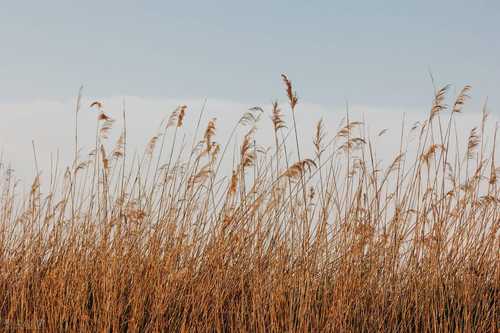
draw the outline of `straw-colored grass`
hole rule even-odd
[[[290,80],[283,74],[288,105],[275,103],[270,111],[255,107],[242,117],[226,144],[217,143],[217,120],[195,126],[198,139],[188,146],[179,146],[179,136],[193,110],[181,105],[162,125],[160,133],[153,136],[141,156],[128,153],[126,129],[112,149],[108,137],[114,121],[106,114],[101,102],[92,103],[99,112],[94,150],[84,159],[79,152],[77,107],[75,127],[75,161],[67,170],[54,170],[49,180],[36,177],[29,193],[22,197],[10,170],[4,169],[0,189],[0,328],[5,331],[84,332],[187,332],[198,331],[223,332],[408,332],[498,332],[500,319],[499,290],[500,194],[498,180],[499,168],[495,165],[496,133],[485,132],[486,113],[482,124],[470,132],[467,146],[460,145],[455,123],[471,87],[465,87],[448,109],[445,104],[448,87],[437,90],[428,118],[401,135],[416,135],[412,148],[402,143],[399,154],[383,168],[378,164],[372,139],[364,135],[366,125],[348,118],[334,134],[326,130],[336,124],[318,123],[311,145],[313,156],[306,156],[299,143],[300,134],[295,119],[299,101]],[[221,161],[229,156],[236,129],[244,132],[238,151],[233,151],[233,170],[228,172]],[[275,128],[273,142],[260,146],[256,123]],[[493,139],[487,145],[485,138],[487,134]]]

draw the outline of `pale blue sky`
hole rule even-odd
[[[88,96],[128,96],[186,98],[200,98],[207,97],[253,104],[263,104],[283,95],[279,73],[287,72],[296,84],[300,96],[311,102],[330,106],[343,104],[346,98],[355,104],[385,107],[414,109],[429,105],[433,93],[427,69],[431,68],[438,84],[451,83],[458,88],[467,82],[473,86],[476,101],[489,97],[491,108],[500,107],[500,1],[235,1],[17,1],[2,2],[0,13],[0,37],[2,44],[0,55],[0,102],[13,102],[36,99],[62,100],[74,97],[80,84],[84,84]]]
[[[473,85],[472,98],[458,119],[465,139],[471,128],[479,123],[481,105],[488,96],[493,126],[500,116],[500,1],[246,1],[26,1],[2,1],[0,12],[0,156],[12,163],[19,176],[29,179],[33,173],[32,140],[36,142],[40,165],[50,166],[50,154],[60,150],[62,162],[71,163],[74,110],[74,101],[80,85],[84,84],[84,107],[96,99],[104,102],[106,113],[120,119],[122,99],[127,100],[127,133],[139,150],[154,133],[159,122],[179,104],[188,104],[189,110],[186,122],[193,125],[204,98],[209,98],[205,118],[217,116],[220,139],[227,133],[245,110],[254,105],[268,106],[275,99],[286,102],[279,73],[287,72],[295,85],[300,99],[298,115],[302,144],[309,148],[315,122],[324,116],[331,131],[344,115],[346,99],[358,121],[365,114],[372,134],[387,126],[390,130],[380,145],[383,154],[389,157],[398,146],[399,129],[405,112],[408,122],[425,118],[432,102],[433,89],[429,75],[430,68],[438,86],[453,83],[452,94],[466,84]],[[80,145],[89,151],[94,143],[95,113],[87,110],[80,115]],[[259,138],[263,144],[271,140],[261,131]],[[120,123],[112,134],[119,135]]]

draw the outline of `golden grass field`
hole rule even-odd
[[[377,160],[377,148],[366,134],[365,124],[345,116],[340,124],[317,123],[315,136],[309,139],[313,154],[306,156],[295,117],[298,99],[290,80],[282,75],[287,103],[275,103],[271,109],[252,108],[234,127],[231,140],[236,130],[246,133],[238,142],[217,143],[217,120],[206,123],[187,106],[182,105],[172,113],[138,156],[128,153],[126,126],[116,129],[100,101],[92,104],[98,115],[94,151],[82,153],[79,148],[78,115],[82,111],[79,97],[75,114],[75,127],[73,164],[66,168],[53,168],[49,177],[36,177],[28,193],[20,193],[11,171],[2,165],[0,209],[0,327],[1,331],[85,332],[498,332],[500,328],[499,282],[500,168],[495,165],[496,133],[485,133],[486,111],[481,122],[468,133],[459,133],[455,125],[471,88],[466,86],[457,96],[449,96],[448,87],[437,89],[426,119],[401,131],[401,138],[413,134],[412,148],[402,142],[399,153],[383,167]],[[274,128],[274,142],[260,142],[256,124]],[[196,140],[181,145],[179,137],[185,126],[196,132]],[[109,130],[122,132],[117,143],[107,138]],[[233,160],[232,172],[222,165],[223,158]],[[467,145],[458,144],[459,137],[467,136]]]

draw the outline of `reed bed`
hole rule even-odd
[[[485,133],[486,111],[480,124],[468,134],[467,145],[461,145],[456,123],[471,88],[467,86],[455,97],[449,96],[448,87],[437,89],[427,119],[401,131],[400,152],[384,165],[378,160],[373,138],[367,135],[366,124],[350,118],[348,112],[337,129],[319,120],[308,150],[299,142],[300,131],[295,118],[299,101],[289,78],[282,75],[287,103],[274,103],[270,109],[256,107],[243,114],[226,143],[217,143],[217,120],[211,119],[205,125],[189,106],[182,105],[166,118],[140,155],[128,152],[126,127],[117,129],[100,101],[91,105],[98,115],[94,149],[87,154],[80,150],[78,134],[78,113],[83,112],[79,96],[75,116],[75,154],[73,164],[65,168],[54,167],[49,178],[35,177],[29,193],[21,193],[12,171],[3,166],[0,193],[0,325],[2,331],[89,332],[393,332],[498,332],[500,317],[499,294],[500,196],[496,155],[496,133]],[[258,125],[273,127],[273,142],[260,143]],[[197,134],[192,143],[179,140],[186,125]],[[109,131],[121,131],[118,142],[108,140]],[[415,136],[415,141],[402,140],[409,135]]]

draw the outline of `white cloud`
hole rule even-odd
[[[3,163],[11,163],[18,177],[30,182],[34,174],[32,141],[34,139],[39,165],[46,177],[50,171],[50,157],[54,158],[59,150],[60,166],[68,165],[71,161],[74,151],[75,100],[57,101],[45,101],[41,100],[27,103],[0,104],[0,147],[3,153]],[[125,101],[127,128],[128,148],[141,151],[148,141],[157,131],[161,120],[168,116],[180,104],[188,105],[188,111],[181,137],[185,135],[186,144],[190,145],[204,100],[157,99],[129,96],[124,98],[120,97],[96,98],[103,102],[105,112],[117,120],[110,136],[110,142],[114,142],[120,133],[123,104]],[[427,115],[427,110],[391,110],[352,105],[350,109],[350,120],[365,120],[370,136],[374,139],[380,158],[389,158],[398,150],[403,114],[407,130],[416,121],[422,121]],[[299,103],[296,116],[302,149],[304,156],[312,151],[312,139],[316,122],[322,117],[329,136],[335,133],[346,114],[345,110],[332,110],[320,105],[309,103]],[[248,108],[254,106],[235,102],[208,99],[199,130],[203,131],[208,119],[217,117],[217,142],[225,143],[233,127]],[[79,114],[79,142],[83,153],[90,151],[93,147],[96,130],[96,111],[88,108],[92,100],[82,99],[82,108]],[[458,114],[457,123],[462,141],[467,138],[470,128],[479,125],[481,116],[478,112]],[[273,145],[270,119],[270,106],[262,106],[266,110],[255,138],[261,145]],[[291,129],[291,115],[287,104],[283,102],[281,106]],[[492,129],[497,118],[491,115],[489,134],[494,134]],[[377,133],[388,127],[387,133],[381,137],[377,137]],[[240,137],[244,130],[239,130]]]

